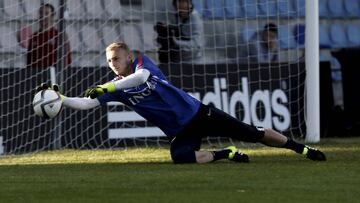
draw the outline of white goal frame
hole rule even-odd
[[[320,141],[320,87],[319,83],[320,78],[319,75],[320,71],[319,60],[319,23],[318,0],[306,0],[306,8],[305,23],[306,21],[305,47],[306,51],[305,56],[305,62],[307,74],[306,75],[306,105],[305,103],[306,111],[306,122],[307,128],[306,132],[305,142],[312,143],[316,143]]]

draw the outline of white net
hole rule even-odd
[[[168,142],[161,131],[123,105],[116,103],[89,111],[77,111],[66,109],[56,119],[44,120],[34,115],[31,104],[35,87],[42,82],[51,82],[51,72],[49,66],[55,67],[55,79],[61,86],[62,92],[68,96],[80,96],[88,87],[103,83],[114,77],[106,65],[104,49],[111,42],[124,40],[135,53],[144,53],[159,64],[171,82],[187,91],[202,101],[213,105],[245,122],[272,128],[298,138],[305,136],[304,105],[304,85],[305,71],[303,62],[305,2],[298,0],[193,0],[193,9],[197,11],[200,21],[190,20],[190,24],[182,30],[183,22],[177,21],[172,0],[12,0],[2,0],[0,4],[0,62],[1,104],[0,154],[18,154],[60,148],[94,149],[103,148],[125,148],[129,146],[160,145]],[[42,11],[45,18],[39,19],[40,4],[53,4],[55,11],[53,24],[58,32],[51,30],[51,22],[44,22],[48,11]],[[159,21],[174,29],[168,33],[171,37],[158,34],[154,27]],[[169,52],[158,50],[162,42],[170,44],[174,41],[183,41],[187,46],[170,47]],[[208,143],[221,146],[222,138],[207,138]],[[199,38],[194,41],[182,32],[188,32]],[[42,23],[45,28],[45,34],[38,33]],[[173,58],[172,52],[181,57]],[[275,29],[275,39],[271,38]],[[269,52],[265,47],[272,47]],[[269,42],[263,42],[268,37]],[[190,51],[190,56],[185,55]]]

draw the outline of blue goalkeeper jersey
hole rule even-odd
[[[158,127],[171,139],[184,128],[195,115],[200,107],[200,102],[182,90],[169,83],[161,71],[148,57],[141,55],[132,63],[133,72],[141,68],[146,69],[151,73],[148,79],[145,83],[135,87],[117,91],[113,93],[108,93],[97,98],[101,104],[105,104],[106,102],[115,101],[121,102],[131,108],[140,115],[150,122]]]

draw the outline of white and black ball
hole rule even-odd
[[[60,112],[62,108],[62,102],[61,97],[58,93],[53,90],[48,89],[50,90],[44,90],[40,91],[34,96],[33,101],[33,107],[35,114],[41,117],[48,118],[53,118],[57,116]]]

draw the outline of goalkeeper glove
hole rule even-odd
[[[51,89],[48,84],[44,83],[41,83],[40,85],[36,87],[36,93],[37,93],[43,90]]]
[[[54,84],[50,87],[49,85],[45,83],[41,83],[40,85],[36,87],[36,93],[41,91],[44,90],[53,90],[57,93],[58,93],[61,98],[62,103],[63,102],[65,98],[65,96],[60,93],[60,89],[58,84]]]
[[[94,99],[105,94],[106,93],[112,93],[116,91],[115,83],[111,82],[91,88],[88,88],[85,92],[85,97],[91,97],[89,98]]]

